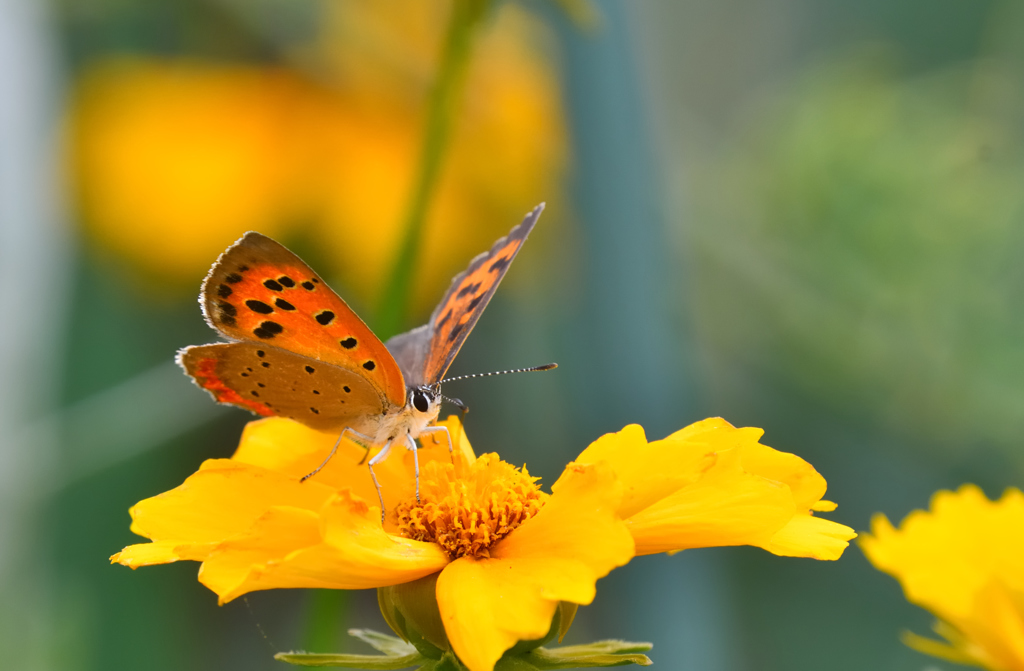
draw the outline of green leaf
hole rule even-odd
[[[394,671],[411,667],[427,660],[417,652],[406,655],[371,655],[349,654],[325,654],[293,653],[279,653],[275,655],[275,659],[295,665],[317,667],[337,667],[363,669],[370,671]]]
[[[640,642],[632,642],[612,639],[579,645],[567,646],[546,650],[550,652],[555,652],[574,655],[613,654],[623,654],[647,652],[653,648],[652,643]]]
[[[395,656],[403,656],[413,654],[417,652],[415,647],[399,638],[367,629],[349,629],[348,634],[366,643],[375,649],[388,655]]]
[[[544,670],[551,669],[565,669],[595,667],[607,667],[634,664],[644,666],[652,665],[652,661],[645,655],[640,653],[652,649],[649,643],[638,643],[615,640],[607,640],[584,645],[568,646],[554,649],[538,648],[525,656],[535,668]]]
[[[649,666],[653,662],[645,655],[640,654],[632,655],[599,655],[576,657],[542,656],[535,651],[531,655],[537,668],[541,670],[562,669],[572,669],[596,667],[610,667],[634,664],[642,666]]]

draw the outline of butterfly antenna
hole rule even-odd
[[[551,370],[557,368],[557,363],[549,363],[542,365],[528,368],[512,369],[500,371],[459,376],[442,380],[438,384],[466,379],[525,372],[544,371]]]
[[[465,417],[469,410],[468,406],[466,406],[464,402],[457,398],[449,397],[445,395],[441,394],[441,398],[456,406],[459,410],[462,417]]]

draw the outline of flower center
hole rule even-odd
[[[420,478],[420,501],[413,496],[396,507],[399,534],[415,540],[438,543],[452,560],[463,556],[488,557],[490,547],[537,513],[544,504],[548,495],[541,491],[536,478],[529,475],[525,468],[520,470],[500,460],[496,454],[485,454],[469,465],[459,458],[456,463],[431,462],[422,470]]]

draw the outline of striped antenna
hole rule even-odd
[[[459,376],[442,380],[438,384],[466,379],[515,373],[551,370],[557,368],[557,363],[549,363],[543,365],[527,368],[513,369],[501,371],[466,375]]]
[[[457,398],[451,397],[441,394],[441,398],[456,406],[459,410],[462,417],[464,418],[469,411],[468,406],[464,402]]]

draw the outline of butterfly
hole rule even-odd
[[[218,403],[238,406],[262,416],[283,416],[320,431],[339,433],[338,441],[326,460],[308,478],[325,466],[346,434],[365,444],[382,448],[368,463],[374,482],[373,466],[385,458],[393,445],[402,443],[416,454],[416,438],[429,433],[443,433],[452,444],[445,427],[434,426],[442,403],[440,385],[458,352],[475,325],[544,208],[543,202],[487,251],[475,257],[465,271],[456,276],[426,324],[383,342],[307,264],[279,243],[256,232],[248,232],[218,258],[202,284],[199,300],[207,323],[230,342],[185,347],[176,360],[200,387],[208,391]]]

